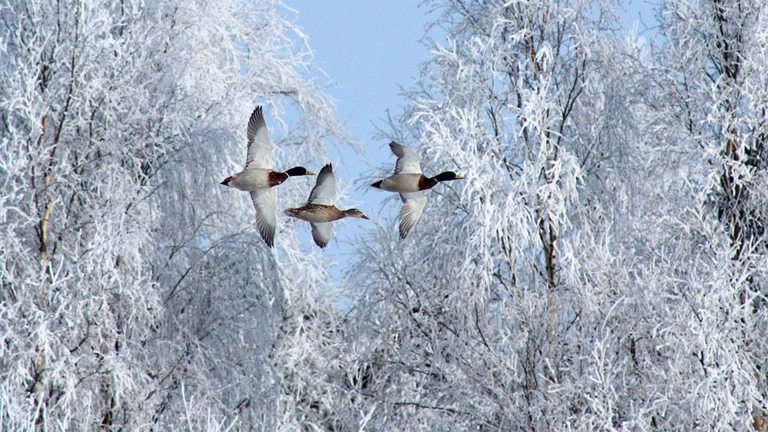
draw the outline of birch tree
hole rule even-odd
[[[117,2],[13,1],[0,4],[0,118],[0,221],[0,332],[4,341],[0,350],[0,427],[4,430],[74,430],[135,428],[265,429],[289,428],[316,420],[310,407],[319,381],[299,366],[325,354],[318,338],[328,320],[304,324],[300,318],[308,314],[329,315],[329,301],[320,301],[317,287],[326,275],[319,255],[301,256],[290,225],[281,225],[281,251],[274,255],[259,245],[249,201],[218,189],[221,174],[243,163],[246,119],[256,102],[267,103],[274,139],[281,150],[275,156],[278,166],[288,160],[309,164],[325,154],[322,138],[345,142],[343,130],[333,117],[333,102],[305,77],[313,72],[305,36],[280,13],[276,2],[258,3]],[[298,201],[307,191],[299,187],[281,192],[281,199]],[[299,111],[295,124],[280,120],[287,109]]]
[[[640,368],[646,379],[648,393],[669,395],[657,401],[651,423],[661,428],[745,429],[760,425],[766,413],[766,368],[765,251],[765,154],[763,149],[766,131],[766,15],[763,3],[707,1],[691,3],[672,1],[662,3],[658,16],[663,43],[655,48],[651,72],[658,86],[647,98],[649,160],[659,166],[660,177],[667,185],[650,197],[656,208],[648,208],[648,216],[660,223],[648,226],[655,250],[644,247],[645,261],[655,268],[655,277],[645,273],[643,286],[650,298],[644,320],[643,349],[655,354],[657,364],[651,368],[647,363]]]
[[[351,278],[358,291],[356,308],[359,339],[350,341],[347,372],[358,409],[368,422],[397,430],[471,429],[540,430],[746,430],[765,426],[764,202],[763,172],[765,15],[761,5],[747,2],[665,2],[659,10],[659,46],[648,47],[632,35],[622,39],[615,31],[609,3],[510,3],[455,1],[435,4],[445,12],[438,25],[448,30],[447,44],[434,47],[417,92],[408,93],[412,103],[395,125],[405,131],[399,141],[420,147],[429,171],[455,167],[468,182],[436,188],[413,238],[397,245],[388,226],[368,238],[363,257]]]
[[[602,2],[477,2],[451,1],[434,5],[444,13],[437,24],[448,30],[447,44],[433,46],[433,59],[425,66],[418,89],[408,95],[412,102],[397,125],[407,129],[403,142],[418,144],[428,172],[451,168],[468,178],[465,184],[437,186],[413,238],[397,245],[386,231],[369,240],[354,281],[361,286],[358,322],[375,322],[350,374],[369,377],[353,381],[376,409],[375,418],[395,429],[456,429],[562,430],[579,426],[588,431],[596,424],[613,425],[632,415],[610,406],[631,390],[604,382],[597,395],[582,392],[599,369],[609,381],[621,369],[621,359],[607,358],[594,364],[593,343],[606,343],[600,354],[614,356],[618,336],[597,326],[617,317],[612,307],[621,297],[608,288],[620,274],[596,284],[581,283],[576,253],[583,237],[595,232],[588,242],[599,246],[602,226],[593,227],[603,206],[614,206],[626,191],[624,182],[606,172],[629,169],[618,160],[632,151],[621,148],[621,140],[633,136],[630,92],[633,66],[622,60],[635,46],[620,46],[612,36],[616,23],[610,4]]]

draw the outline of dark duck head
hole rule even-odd
[[[306,168],[298,166],[300,167],[295,167],[285,171],[285,174],[290,177],[297,176],[313,175],[316,174],[310,171],[309,172]]]
[[[422,177],[419,183],[419,190],[429,189],[433,187],[438,183],[441,182],[464,179],[464,177],[458,175],[452,171],[445,171],[435,176],[430,178]]]
[[[269,182],[270,188],[281,184],[290,177],[299,176],[314,175],[314,173],[308,170],[303,167],[295,167],[283,172],[279,173],[274,171],[269,173]]]

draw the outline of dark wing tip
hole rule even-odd
[[[262,106],[257,106],[252,113],[249,119],[248,124],[247,131],[249,143],[254,137],[259,129],[266,126],[263,116]]]
[[[320,227],[313,223],[311,223],[312,231],[312,237],[314,241],[321,249],[326,247],[330,243],[331,236],[330,231],[327,239],[323,234]]]
[[[408,231],[401,228],[400,231],[400,240],[404,240],[407,236],[408,235]]]
[[[401,218],[399,225],[399,230],[400,238],[401,240],[405,239],[409,232],[412,227],[405,218]]]
[[[390,141],[389,146],[391,150],[394,154],[398,156],[402,156],[403,150],[403,146],[395,141]]]
[[[271,225],[263,218],[259,215],[257,210],[257,226],[261,236],[269,248],[274,246],[275,231],[275,227]]]
[[[254,125],[261,119],[263,119],[263,115],[262,106],[257,106],[252,113],[249,119],[249,126]]]
[[[322,236],[320,235],[316,235],[313,231],[313,239],[314,241],[321,249],[326,247],[329,243],[330,242],[330,238],[326,239],[322,238]]]
[[[417,225],[418,219],[414,221],[412,218],[406,217],[402,217],[399,224],[399,231],[401,240],[405,239],[410,232]]]
[[[261,235],[266,244],[270,249],[274,246],[274,242],[275,232],[273,229],[266,229],[262,231],[261,230]]]
[[[322,184],[329,176],[333,178],[333,168],[331,163],[327,163],[321,170],[317,176],[316,181],[316,187]],[[310,192],[310,196],[311,196],[315,189]]]
[[[322,168],[318,176],[323,176],[323,174],[331,173],[332,175],[333,170],[332,163],[328,163]]]

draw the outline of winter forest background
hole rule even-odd
[[[762,0],[661,0],[655,7],[655,23],[642,36],[622,30],[616,2],[577,0],[437,0],[426,3],[441,37],[424,39],[432,52],[417,81],[405,84],[408,106],[395,112],[381,136],[419,149],[427,174],[453,167],[468,179],[435,187],[421,222],[405,241],[398,241],[394,219],[367,224],[340,281],[327,277],[328,257],[301,247],[296,233],[309,228],[280,216],[275,250],[266,249],[257,232],[250,200],[218,185],[244,162],[245,120],[258,102],[267,106],[277,168],[294,163],[317,169],[328,159],[327,147],[353,144],[329,97],[313,78],[312,51],[279,1],[1,0],[0,15],[0,431],[142,430],[427,431],[765,430],[768,413],[768,149],[768,12]],[[314,180],[293,179],[278,191],[280,209],[303,202]],[[377,175],[392,169],[391,156]]]

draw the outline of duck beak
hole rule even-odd
[[[370,220],[368,217],[363,214],[363,215],[360,216],[361,218],[366,220]]]
[[[306,175],[315,175],[315,173],[307,170],[306,173]]]
[[[456,179],[457,180],[465,179],[465,177],[463,176],[458,176],[457,174]]]

